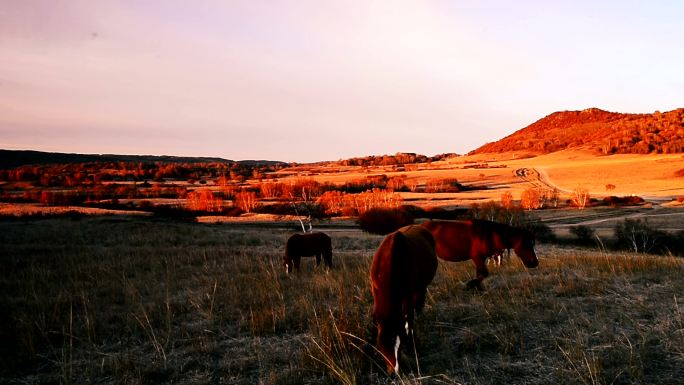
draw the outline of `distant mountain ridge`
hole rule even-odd
[[[180,157],[176,156],[132,155],[100,154],[85,154],[65,153],[45,152],[29,150],[6,150],[0,149],[0,169],[7,169],[25,165],[67,164],[78,163],[105,162],[125,162],[148,163],[162,162],[163,163],[237,163],[250,166],[287,164],[285,162],[262,160],[245,160],[237,161],[215,157]]]
[[[496,153],[515,151],[527,151],[535,153],[544,154],[571,148],[583,148],[599,154],[621,154],[680,153],[684,152],[684,108],[662,113],[656,111],[651,114],[636,114],[609,112],[594,107],[580,111],[567,111],[555,112],[500,140],[485,144],[469,154]]]

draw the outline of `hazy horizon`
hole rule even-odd
[[[501,1],[466,2],[432,1],[364,2],[273,1],[266,4],[247,1],[144,1],[29,0],[24,2],[0,1],[0,148],[70,153],[192,156],[310,162],[406,152],[425,154],[464,153],[508,135],[553,112],[594,107],[614,112],[647,113],[682,108],[684,53],[680,48],[684,3],[672,1],[636,2],[560,2],[523,1],[514,4]]]

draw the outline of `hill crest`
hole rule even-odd
[[[539,154],[544,154],[572,148],[583,148],[602,155],[619,154],[678,153],[684,152],[684,108],[662,113],[657,111],[651,114],[616,113],[594,108],[579,111],[563,111],[555,112],[529,125],[498,141],[485,144],[468,154],[497,153],[513,151],[527,151]]]
[[[278,161],[260,160],[243,160],[237,161],[215,157],[189,157],[164,155],[160,156],[154,155],[132,155],[110,154],[86,154],[47,152],[28,150],[10,150],[0,149],[0,169],[9,169],[25,165],[39,165],[85,163],[107,162],[162,163],[235,163],[250,166],[279,165],[286,165],[286,163]]]

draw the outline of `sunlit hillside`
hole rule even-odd
[[[598,154],[626,154],[677,153],[684,151],[684,108],[662,113],[656,112],[649,114],[627,114],[604,111],[596,108],[592,108],[579,111],[567,111],[555,112],[516,132],[498,141],[487,144],[471,152],[472,154],[495,153],[514,151],[528,151],[536,153],[548,153],[571,148],[583,148]]]

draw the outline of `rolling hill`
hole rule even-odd
[[[159,162],[166,163],[236,163],[249,166],[272,165],[285,165],[286,163],[277,161],[259,160],[246,160],[236,161],[214,157],[181,157],[177,156],[129,155],[105,154],[86,154],[64,153],[47,152],[27,150],[8,150],[0,149],[0,169],[9,169],[20,166],[27,165],[64,164],[106,162],[120,162],[153,163]]]
[[[525,151],[537,154],[545,154],[572,148],[582,148],[602,155],[619,154],[680,153],[684,152],[684,108],[662,113],[656,111],[651,114],[630,114],[610,112],[595,108],[578,111],[567,111],[555,112],[512,134],[498,141],[485,144],[469,154],[498,153],[513,151]]]

